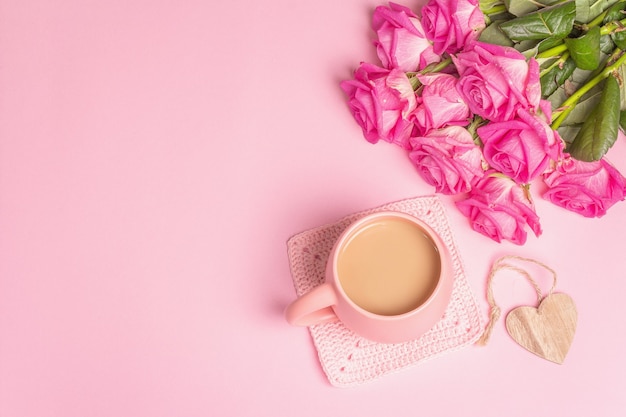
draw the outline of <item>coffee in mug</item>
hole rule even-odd
[[[342,288],[348,297],[356,304],[365,310],[378,315],[389,316],[407,313],[423,304],[433,292],[437,284],[441,268],[441,260],[436,246],[423,228],[411,221],[395,217],[374,219],[352,233],[339,250],[337,258],[337,275]]]
[[[291,324],[309,326],[339,319],[349,328],[367,338],[384,343],[394,343],[414,339],[426,332],[440,320],[447,307],[452,292],[453,276],[451,261],[447,247],[437,233],[424,222],[413,216],[401,212],[381,211],[364,217],[350,225],[341,235],[335,244],[327,262],[325,282],[291,303],[286,310],[287,319]]]

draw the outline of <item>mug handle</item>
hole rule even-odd
[[[294,301],[288,306],[285,313],[288,322],[293,325],[300,326],[309,326],[334,321],[338,319],[331,306],[336,304],[336,295],[332,284],[328,283],[322,283]]]

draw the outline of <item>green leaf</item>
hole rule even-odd
[[[560,0],[503,0],[508,12],[516,16],[522,16],[535,11],[539,9],[553,4]]]
[[[550,95],[547,99],[551,104],[552,109],[555,110],[559,108],[568,97],[572,95],[574,91],[575,91],[588,81],[593,71],[584,70],[576,68],[569,79],[567,79],[563,86],[555,91],[552,95]],[[575,108],[573,111],[577,111]],[[589,94],[588,92],[585,96]]]
[[[564,121],[562,125],[572,125],[581,124],[585,122],[589,116],[598,105],[600,101],[602,93],[602,84],[599,84],[584,95]]]
[[[572,59],[568,59],[560,65],[554,67],[544,75],[540,79],[542,95],[543,97],[547,97],[553,94],[571,75],[576,68],[576,65]]]
[[[611,147],[617,138],[620,119],[620,112],[619,108],[620,96],[620,89],[618,81],[613,75],[609,75],[605,82],[600,101],[598,105],[587,119],[573,141],[566,149],[572,156],[573,158],[584,161],[595,161],[601,159]]]
[[[591,5],[590,6],[589,22],[594,19],[598,16],[602,14],[605,10],[619,1],[620,0],[590,0]],[[586,23],[588,22],[579,21],[582,23]]]
[[[557,46],[561,44],[563,40],[563,38],[559,37],[548,37],[539,42],[538,47],[537,45],[538,53],[539,53],[543,52],[553,47]]]
[[[612,22],[618,22],[626,17],[623,12],[626,7],[626,0],[620,0],[607,9],[606,14],[603,20],[604,25],[608,24]],[[610,34],[610,38],[615,44],[615,45],[621,49],[626,49],[626,32],[620,31],[618,30]],[[618,28],[621,28],[621,24],[619,24]]]
[[[611,34],[611,38],[615,45],[621,49],[626,49],[626,31],[618,31],[620,32],[615,32]]]
[[[504,4],[503,1],[499,0],[479,0],[479,5],[480,9],[484,12],[484,11],[500,5]]]
[[[619,0],[575,0],[576,4],[576,21],[580,23],[588,23],[596,17],[603,13],[609,7],[617,2]]]
[[[601,35],[599,26],[595,26],[582,36],[575,38],[565,38],[564,41],[569,51],[572,58],[578,67],[585,70],[593,70],[597,68],[600,62],[600,39]]]
[[[581,128],[581,124],[577,124],[575,125],[571,125],[563,126],[563,125],[557,129],[558,132],[560,136],[566,143],[567,144],[571,143],[578,133],[579,132]]]
[[[520,52],[524,55],[526,59],[529,59],[537,56],[537,47],[539,42],[536,40],[526,40],[516,43],[514,46],[515,49]]]
[[[607,9],[607,12],[603,20],[603,24],[609,23],[609,22],[622,20],[624,17],[622,11],[626,6],[626,0],[620,0]]]
[[[619,124],[620,128],[623,133],[626,133],[626,110],[622,110],[621,112],[620,110],[620,115]]]
[[[500,27],[505,34],[513,41],[518,41],[534,39],[544,39],[550,37],[563,38],[569,34],[573,27],[576,11],[576,5],[573,0],[568,2],[541,9],[537,11],[520,17],[515,18],[501,24]]]
[[[514,44],[500,28],[498,25],[504,21],[495,21],[481,31],[479,38],[480,41],[493,44],[504,46],[513,46]]]
[[[608,54],[612,53],[615,48],[615,45],[610,35],[602,35],[600,39],[600,49],[603,54]]]
[[[591,19],[589,18],[590,12],[590,6],[591,0],[575,0],[576,6],[576,14],[575,21],[582,23],[588,23]]]
[[[519,42],[514,45],[515,49],[519,51],[528,59],[532,57],[536,58],[538,54],[555,46],[562,45],[564,40],[560,38],[556,39],[550,37],[542,40],[527,40]],[[543,60],[547,58],[539,58]]]

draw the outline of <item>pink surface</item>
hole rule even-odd
[[[557,289],[572,295],[580,311],[577,335],[564,365],[556,365],[529,354],[511,340],[499,322],[488,347],[470,347],[353,389],[332,388],[322,372],[308,331],[285,324],[283,309],[295,296],[287,260],[286,240],[296,233],[387,202],[433,192],[418,176],[403,151],[389,144],[369,145],[349,114],[339,84],[362,59],[374,60],[369,24],[372,8],[382,2],[357,0],[304,2],[284,1],[16,1],[0,0],[0,416],[318,416],[322,415],[537,416],[622,416],[626,411],[626,370],[624,322],[626,202],[614,206],[603,219],[584,219],[538,199],[536,203],[545,233],[522,247],[495,243],[471,231],[448,197],[443,199],[468,278],[486,317],[485,282],[491,262],[505,253],[534,258],[554,267],[560,276]],[[503,275],[494,283],[497,301],[504,310],[534,301],[533,290],[522,278]],[[626,172],[626,141],[621,137],[609,157],[622,172]]]

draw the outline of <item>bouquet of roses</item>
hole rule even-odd
[[[439,193],[461,195],[455,205],[468,217],[473,229],[497,241],[507,240],[520,245],[526,241],[528,226],[538,237],[542,229],[529,191],[532,181],[544,181],[544,198],[562,207],[587,217],[600,217],[614,204],[626,197],[626,180],[605,156],[626,124],[626,0],[435,0],[429,0],[418,15],[407,7],[393,3],[375,8],[372,25],[377,36],[375,45],[380,64],[363,63],[355,70],[353,79],[341,82],[341,86],[349,98],[349,106],[366,139],[373,143],[382,140],[396,144],[406,150],[421,177]]]

